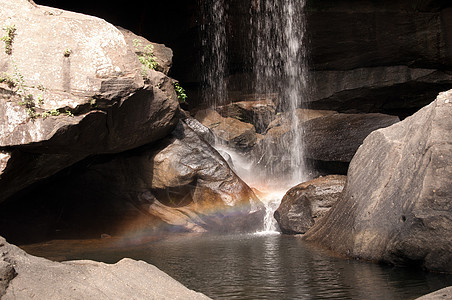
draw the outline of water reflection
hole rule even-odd
[[[251,235],[229,236],[191,235],[181,235],[154,241],[145,245],[131,247],[122,240],[111,239],[106,241],[55,241],[43,244],[24,246],[25,250],[33,254],[60,259],[92,259],[112,263],[126,257],[143,260],[155,265],[190,288],[204,293],[214,299],[411,299],[452,284],[452,276],[443,275],[377,265],[333,257],[314,247],[307,245],[298,237],[279,235]]]

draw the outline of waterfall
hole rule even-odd
[[[200,5],[202,17],[201,31],[202,49],[201,66],[202,96],[203,102],[214,108],[218,105],[224,103],[227,99],[226,71],[227,57],[226,22],[227,22],[225,0],[200,0]]]
[[[273,99],[277,107],[278,117],[288,119],[289,127],[288,134],[276,142],[272,141],[263,144],[259,157],[252,164],[250,157],[245,158],[229,149],[222,149],[223,153],[229,151],[230,157],[240,158],[234,161],[236,173],[250,185],[260,188],[272,187],[273,191],[267,191],[266,196],[260,198],[266,207],[265,227],[264,232],[275,232],[277,227],[273,214],[286,190],[291,187],[308,179],[308,174],[304,158],[303,130],[297,109],[305,107],[309,97],[307,82],[308,75],[306,43],[306,20],[304,10],[306,0],[251,0],[249,38],[253,46],[250,50],[252,63],[253,83],[253,93],[256,99]],[[201,31],[202,39],[202,64],[203,102],[214,108],[226,102],[228,95],[226,80],[227,68],[227,41],[226,36],[227,13],[226,0],[200,0],[202,19]]]
[[[269,147],[263,151],[268,155],[278,158],[278,164],[286,164],[287,166],[284,172],[288,176],[282,176],[292,185],[307,180],[306,164],[303,158],[304,147],[303,142],[303,129],[300,125],[297,115],[297,108],[304,108],[308,99],[307,75],[308,76],[306,42],[305,43],[306,21],[304,12],[305,0],[254,0],[251,10],[252,17],[251,21],[252,33],[254,41],[253,55],[255,79],[254,88],[256,94],[263,94],[265,98],[272,99],[276,94],[279,112],[285,117],[290,119],[291,137],[275,147]],[[276,177],[280,178],[281,174],[274,167],[266,168],[266,177]]]

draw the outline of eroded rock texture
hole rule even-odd
[[[368,136],[354,157],[350,165],[346,187],[343,196],[323,219],[307,233],[306,240],[318,243],[338,252],[354,257],[397,264],[418,265],[433,271],[452,272],[452,168],[450,163],[452,159],[452,90],[440,94],[435,101],[412,116],[401,122],[384,129],[377,130]]]
[[[182,121],[169,136],[158,143],[150,144],[121,154],[96,156],[86,160],[20,195],[2,207],[1,213],[0,230],[14,242],[20,242],[29,239],[42,239],[61,236],[98,237],[105,233],[113,235],[136,235],[157,234],[163,232],[249,232],[262,228],[264,207],[253,192],[229,167],[226,161],[217,152]]]
[[[0,177],[1,201],[33,183],[50,176],[92,154],[121,152],[161,139],[173,129],[177,121],[176,114],[179,107],[172,80],[163,73],[152,70],[143,71],[135,51],[139,53],[116,27],[99,18],[46,7],[36,6],[25,0],[15,1],[2,1],[0,5],[0,23],[2,27],[15,29],[10,52],[0,50],[0,116],[0,148],[2,152]],[[167,53],[159,59],[162,64],[162,72],[167,69],[170,50],[160,45],[156,53]],[[142,46],[147,43],[144,39],[140,39]]]
[[[0,237],[0,249],[2,256],[0,263],[0,295],[4,300],[15,299],[148,299],[158,298],[163,299],[211,299],[204,295],[188,289],[178,282],[154,266],[144,262],[125,258],[115,264],[110,265],[103,263],[85,260],[79,261],[72,261],[60,263],[29,255],[17,247],[6,242],[4,238]],[[9,283],[5,288],[3,284],[5,277]]]
[[[292,188],[286,193],[274,215],[282,232],[288,234],[301,234],[305,233],[329,211],[334,203],[340,198],[346,181],[346,176],[336,175],[323,176],[310,181],[302,183]]]

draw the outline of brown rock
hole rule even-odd
[[[346,176],[336,175],[330,175],[325,177],[321,177],[307,182],[302,183],[290,189],[283,198],[279,207],[274,214],[282,233],[293,234],[305,233],[320,219],[329,211],[332,206],[340,197],[346,181]]]
[[[0,5],[0,23],[6,26],[14,26],[16,30],[11,55],[0,50],[0,74],[7,79],[0,84],[0,148],[8,148],[8,154],[1,157],[0,181],[0,202],[33,183],[50,176],[92,154],[122,152],[160,139],[172,131],[177,121],[178,103],[172,80],[162,73],[152,70],[147,71],[147,84],[143,80],[141,66],[134,49],[127,44],[124,35],[114,26],[98,18],[48,7],[35,6],[25,0],[13,1],[2,1]],[[170,52],[159,46],[160,52]]]
[[[225,106],[220,107],[216,108],[223,117],[230,117],[235,118],[241,121],[252,124],[255,126],[257,132],[261,133],[265,131],[270,123],[276,116],[276,105],[270,100],[257,100],[255,101],[247,101],[235,102]]]
[[[248,150],[254,146],[257,140],[256,131],[253,125],[248,123],[242,122],[234,118],[228,117],[224,118],[217,112],[211,109],[206,109],[208,110],[199,111],[195,116],[201,123],[211,129],[214,134],[218,139],[218,141],[238,150],[244,151]]]

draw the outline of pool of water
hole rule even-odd
[[[379,265],[336,257],[304,242],[300,237],[275,234],[214,236],[210,235],[195,235],[189,234],[154,239],[139,243],[132,239],[76,240],[62,240],[24,246],[21,247],[32,254],[58,260],[90,259],[110,263],[114,263],[125,257],[143,260],[156,266],[191,289],[201,292],[214,299],[412,299],[452,284],[452,276],[425,272],[416,270]]]

